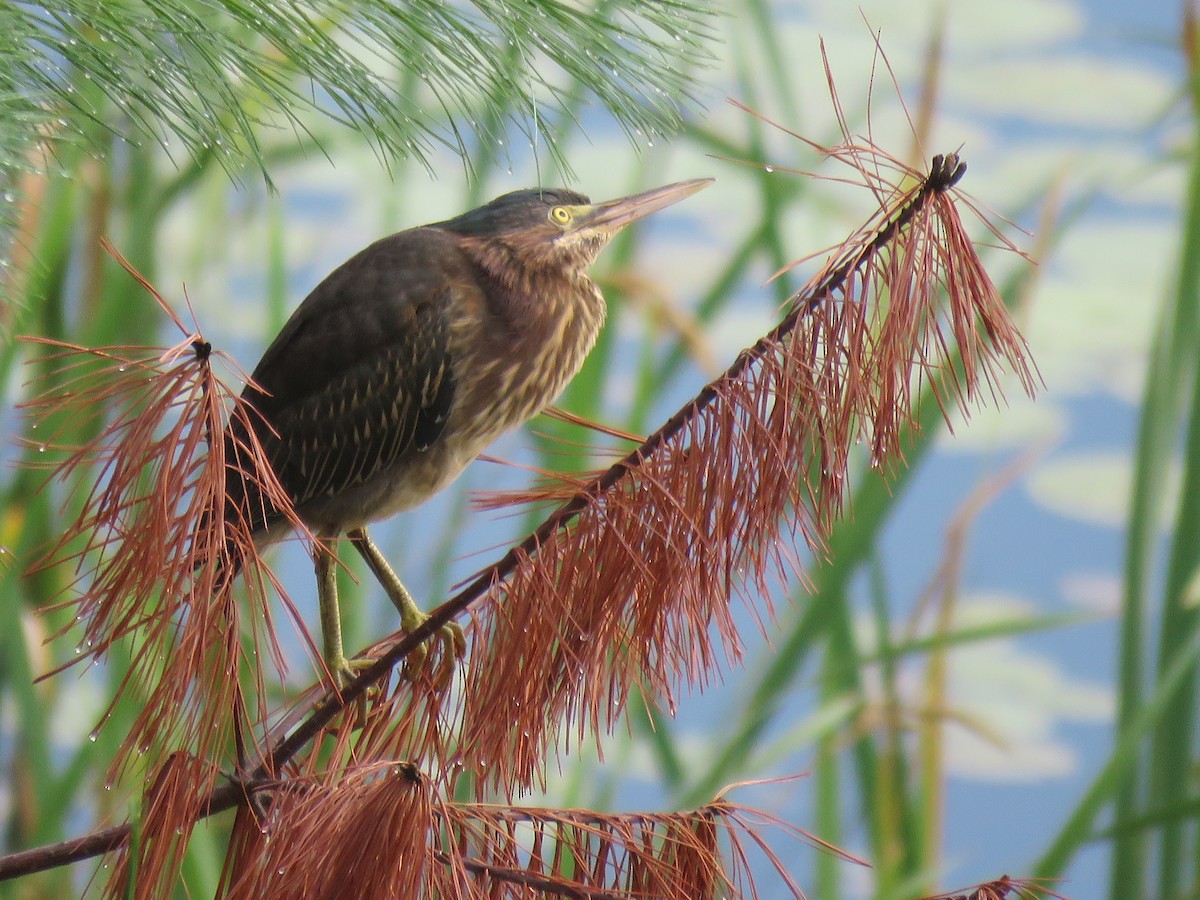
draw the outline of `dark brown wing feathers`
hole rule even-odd
[[[409,453],[424,450],[440,437],[456,390],[450,354],[450,292],[462,286],[466,265],[451,235],[431,229],[413,229],[376,242],[338,268],[307,297],[264,354],[242,399],[254,406],[255,429],[282,484],[301,513],[306,500],[337,493],[384,470]],[[271,524],[277,514],[264,506],[259,492],[246,486],[236,425],[226,439],[228,503],[248,513],[256,531]]]

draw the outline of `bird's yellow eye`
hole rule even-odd
[[[549,217],[551,221],[561,226],[564,226],[570,223],[573,217],[571,212],[567,207],[557,206],[551,209],[549,213]]]

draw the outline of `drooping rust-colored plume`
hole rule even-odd
[[[198,788],[213,784],[220,772],[219,767],[187,753],[179,752],[168,755],[150,782],[141,799],[140,827],[134,839],[121,846],[116,853],[111,874],[103,887],[108,897],[154,900],[171,894],[188,841],[199,819]]]
[[[107,775],[114,782],[135,762],[138,771],[174,785],[184,770],[164,762],[187,756],[198,779],[189,790],[165,791],[147,799],[146,821],[189,829],[222,764],[247,762],[256,722],[265,718],[264,664],[269,659],[283,669],[265,587],[275,579],[257,556],[248,526],[225,503],[224,431],[228,417],[250,415],[214,370],[212,348],[196,329],[188,329],[159,294],[109,248],[167,313],[185,337],[172,348],[89,348],[38,340],[50,348],[48,386],[24,407],[37,437],[35,461],[54,460],[52,475],[83,495],[74,517],[34,567],[73,566],[74,577],[63,605],[76,611],[76,623],[64,631],[82,632],[74,657],[60,669],[82,660],[102,659],[118,641],[129,658],[128,671],[108,710],[131,687],[140,694],[139,713]],[[290,508],[253,436],[240,456],[253,464],[253,477],[280,508]],[[243,615],[233,588],[236,574],[246,574],[250,616]],[[154,882],[159,873],[142,861],[138,876]],[[172,851],[167,848],[160,858],[173,872]]]
[[[362,766],[331,782],[294,777],[264,798],[262,816],[249,807],[240,809],[227,859],[220,896],[231,898],[295,897],[318,898],[455,896],[427,894],[422,888],[428,877],[430,846],[436,827],[429,785],[413,764],[402,763]]]
[[[795,897],[803,896],[761,834],[765,827],[778,828],[827,852],[840,852],[771,817],[724,799],[688,812],[631,814],[435,801],[428,782],[412,764],[358,765],[332,779],[299,777],[267,790],[262,815],[244,807],[239,814],[220,896],[229,898],[286,897],[451,897],[466,900],[496,897],[638,897],[686,900],[752,895],[751,858],[757,849],[776,868]]]

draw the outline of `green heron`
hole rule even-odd
[[[554,401],[590,352],[605,318],[606,302],[586,271],[612,236],[631,222],[681,200],[712,182],[697,178],[595,205],[573,191],[553,189],[518,190],[452,219],[403,231],[375,242],[333,271],[299,306],[262,357],[242,398],[254,409],[249,420],[298,516],[318,540],[314,548],[325,665],[339,685],[354,672],[343,651],[337,595],[334,544],[343,534],[359,552],[399,612],[404,630],[415,628],[426,618],[366,532],[366,525],[418,505],[452,481],[494,439],[533,417]],[[236,425],[227,438],[226,505],[246,518],[259,546],[285,536],[289,523],[246,476]],[[460,628],[451,625],[440,634],[450,662],[465,649]]]

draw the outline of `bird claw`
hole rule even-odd
[[[344,689],[375,662],[370,659],[347,659],[343,657],[329,666],[330,673],[339,692]],[[375,685],[367,690],[378,689]]]
[[[366,658],[347,659],[343,655],[342,659],[325,662],[336,689],[339,693],[349,686],[364,671],[374,664],[375,660]],[[380,693],[380,688],[377,683],[369,686],[357,697],[354,704],[357,722],[361,723],[366,721],[369,701]]]
[[[411,681],[415,681],[421,674],[429,655],[429,643],[436,639],[441,645],[441,649],[436,670],[433,675],[433,684],[435,688],[442,688],[449,683],[453,675],[455,665],[466,655],[466,639],[462,628],[457,622],[449,622],[441,627],[437,632],[426,641],[417,646],[408,656],[405,665],[405,675]],[[405,616],[401,627],[410,634],[430,617],[426,614],[414,609],[410,615]]]

